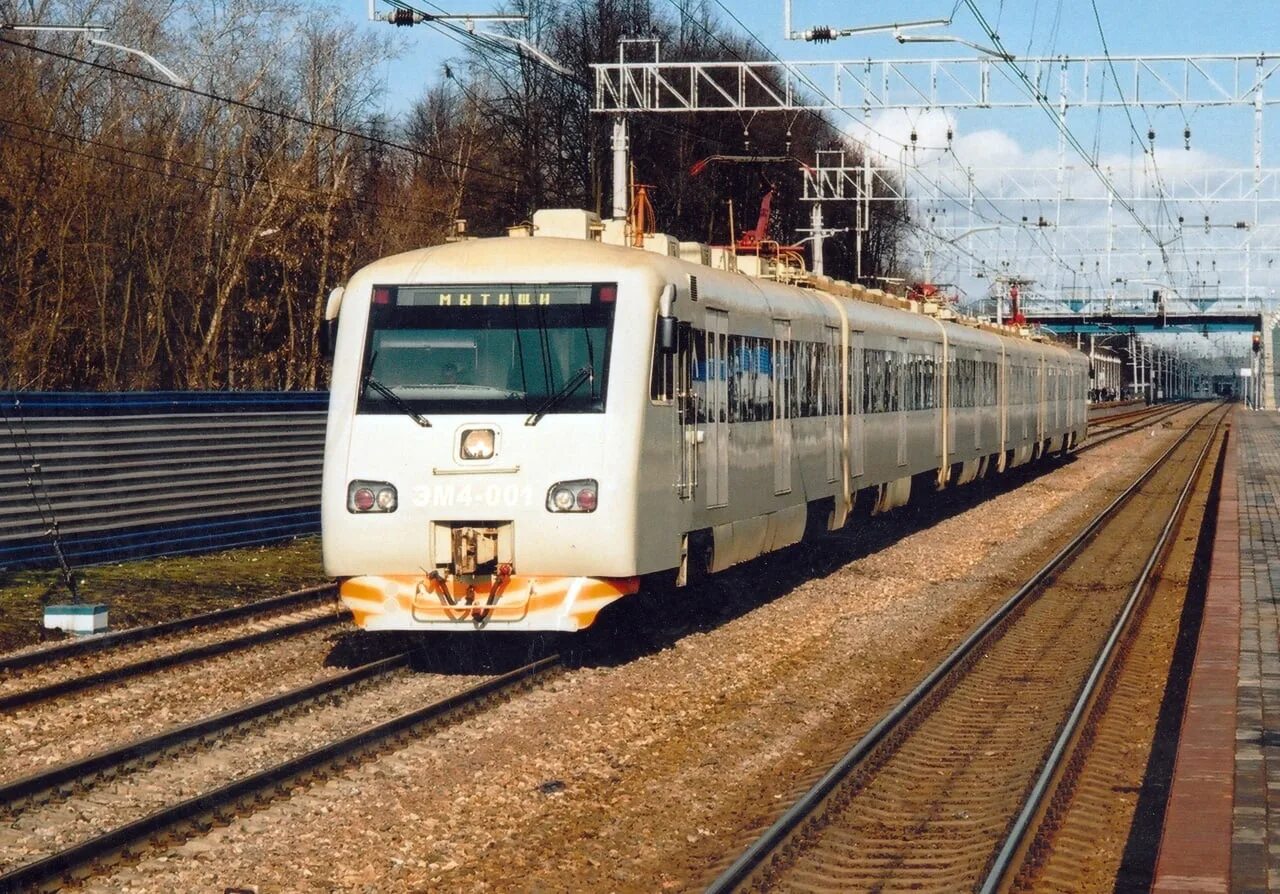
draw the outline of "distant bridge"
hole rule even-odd
[[[1163,313],[1104,313],[1039,312],[1027,315],[1028,323],[1039,325],[1056,335],[1095,334],[1102,335],[1124,335],[1162,332],[1203,334],[1211,332],[1263,332],[1263,315],[1257,312]]]

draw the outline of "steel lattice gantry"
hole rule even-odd
[[[594,64],[594,112],[609,114],[640,112],[761,112],[1032,108],[1045,103],[1072,108],[1120,108],[1133,105],[1204,107],[1280,103],[1280,96],[1266,96],[1262,87],[1280,67],[1280,55],[1257,55],[1040,57],[1016,60],[1040,94],[1031,96],[1023,82],[1011,74],[1002,59],[974,58],[837,61],[681,62],[644,61]],[[1124,94],[1103,89],[1113,67]]]
[[[822,111],[861,112],[1038,108],[1050,114],[1060,131],[1057,167],[983,170],[980,158],[961,161],[947,145],[951,166],[901,157],[898,166],[861,159],[846,167],[842,153],[822,153],[805,173],[804,199],[814,204],[815,264],[821,255],[822,202],[854,202],[858,239],[868,224],[870,203],[910,201],[927,270],[935,253],[944,251],[990,278],[1012,274],[1043,283],[1051,292],[1078,288],[1089,277],[1099,298],[1116,283],[1152,278],[1186,283],[1180,291],[1189,293],[1225,271],[1241,268],[1226,258],[1244,257],[1242,294],[1251,295],[1250,267],[1266,269],[1279,246],[1265,211],[1280,204],[1280,177],[1262,165],[1263,108],[1280,102],[1280,90],[1269,96],[1265,87],[1280,66],[1280,54],[1168,56],[1066,56],[1017,59],[975,58],[781,62],[664,62],[655,49],[652,59],[594,65],[594,111],[621,119],[629,113],[737,113]],[[1088,156],[1076,168],[1067,164],[1068,112],[1077,109],[1196,109],[1249,108],[1254,116],[1253,166],[1157,172],[1154,181],[1120,191],[1121,173]],[[1081,246],[1070,230],[1082,235],[1088,229],[1097,244]],[[1083,218],[1078,211],[1091,203],[1101,210],[1093,219]],[[1228,226],[1240,230],[1232,240],[1211,231]],[[1009,249],[989,252],[998,239],[1020,255],[1007,259]],[[1169,212],[1171,203],[1184,203],[1195,211]],[[1007,270],[1016,259],[1036,269]],[[1002,211],[1017,203],[1035,213]],[[970,233],[997,233],[968,242]],[[1212,257],[1220,255],[1222,265],[1211,270]],[[1124,230],[1135,225],[1139,232],[1127,237]]]

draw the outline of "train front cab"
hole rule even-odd
[[[325,565],[328,573],[343,578],[342,599],[367,630],[577,630],[589,625],[604,605],[638,589],[636,500],[641,398],[636,369],[649,370],[649,343],[616,335],[652,327],[657,288],[651,272],[628,271],[619,248],[571,267],[556,258],[552,239],[523,239],[473,247],[443,246],[367,267],[347,286],[335,353],[322,502]],[[503,259],[520,271],[520,284],[475,283],[475,269],[498,270]]]

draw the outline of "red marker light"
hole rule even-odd
[[[387,305],[391,304],[391,289],[383,287],[384,288],[373,288],[373,294],[372,303],[376,305]]]
[[[598,296],[598,300],[602,303],[614,303],[616,300],[616,286],[609,285],[599,287]]]

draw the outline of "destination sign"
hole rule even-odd
[[[600,300],[602,291],[613,287],[588,284],[546,284],[524,285],[498,284],[456,285],[430,285],[398,286],[395,291],[395,305],[399,307],[524,307],[545,306],[590,305]]]

